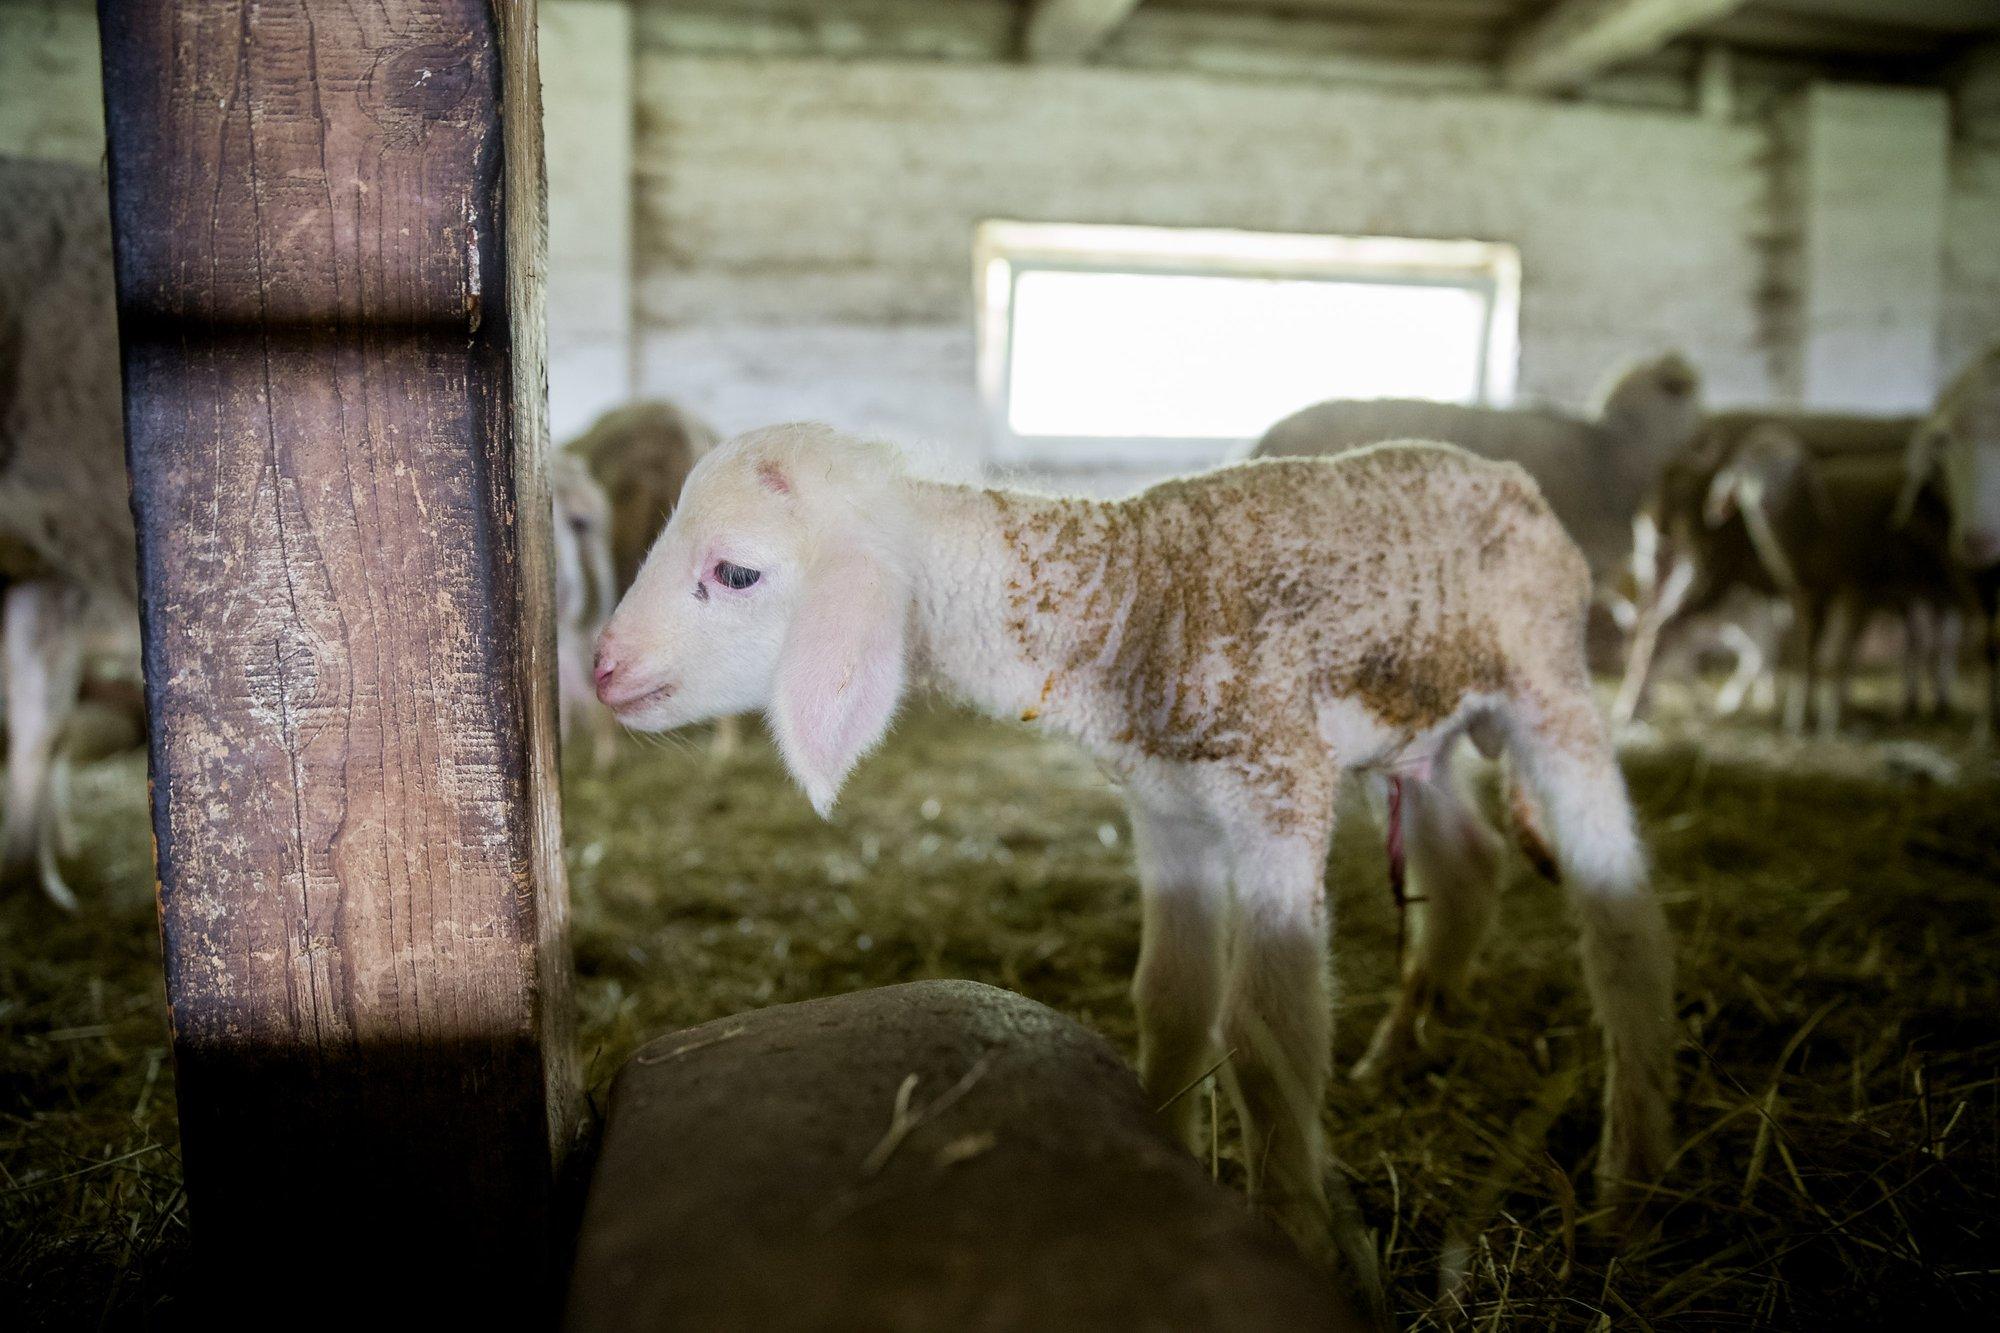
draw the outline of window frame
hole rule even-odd
[[[973,245],[978,389],[986,421],[989,461],[1001,465],[1065,469],[1190,467],[1218,463],[1253,444],[1238,438],[1019,435],[1009,421],[1015,291],[1023,272],[1048,271],[1373,283],[1394,286],[1444,286],[1476,292],[1485,303],[1485,333],[1480,350],[1478,404],[1503,405],[1512,402],[1518,369],[1521,258],[1515,245],[1499,242],[1076,223],[1043,223],[991,218],[977,224]]]

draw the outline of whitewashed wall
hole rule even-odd
[[[975,223],[989,217],[1487,239],[1517,243],[1523,253],[1522,394],[1580,404],[1609,369],[1630,357],[1679,346],[1699,360],[1719,401],[1760,400],[1772,392],[1756,307],[1762,268],[1756,241],[1766,204],[1762,130],[1684,115],[1458,93],[1402,93],[1118,69],[1029,69],[1006,65],[697,57],[641,51],[637,158],[642,375],[646,390],[681,395],[730,428],[803,412],[863,429],[922,434],[973,450],[981,439],[972,383],[970,240]]]
[[[539,28],[549,220],[548,320],[550,416],[552,436],[560,441],[582,430],[601,412],[630,398],[633,390],[632,221],[633,83],[631,8],[618,0],[566,0],[540,6]]]
[[[1674,107],[1668,81],[1635,82],[1636,107],[1522,102],[1481,91],[1465,69],[1419,87],[1404,74],[1358,65],[1347,83],[1324,54],[1274,49],[1246,62],[1180,34],[1131,34],[1146,66],[1033,71],[991,59],[1010,40],[1001,5],[972,5],[929,28],[900,26],[906,60],[870,60],[887,36],[815,17],[773,34],[767,55],[744,55],[741,17],[704,39],[698,5],[639,5],[612,0],[558,0],[543,5],[552,229],[550,304],[554,417],[564,435],[625,390],[636,337],[640,391],[678,393],[729,427],[800,415],[976,450],[980,435],[970,322],[970,226],[985,216],[1511,239],[1524,253],[1522,393],[1579,405],[1609,365],[1663,345],[1681,345],[1701,362],[1717,402],[1757,402],[1788,393],[1782,283],[1776,283],[1773,144],[1762,120],[1707,121]],[[88,162],[102,159],[102,128],[94,8],[84,0],[0,0],[0,152]],[[1944,377],[2000,334],[2000,67],[1959,107],[1948,163],[1936,373]]]
[[[1944,268],[1944,308],[1940,341],[1940,369],[1947,379],[1987,347],[2000,340],[2000,114],[1960,139],[1953,154]]]

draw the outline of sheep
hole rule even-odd
[[[1770,577],[1739,514],[1711,521],[1709,495],[1717,475],[1732,455],[1734,439],[1709,436],[1667,461],[1634,522],[1633,577],[1636,590],[1626,666],[1612,715],[1619,725],[1630,723],[1640,714],[1652,683],[1661,642],[1672,632],[1700,618],[1717,615],[1733,602],[1772,603],[1784,592]],[[1748,632],[1736,635],[1737,669],[1717,707],[1733,712],[1763,673],[1768,645]]]
[[[590,663],[595,635],[620,589],[613,576],[611,503],[584,460],[570,450],[558,450],[552,458],[550,478],[554,515],[553,532],[559,721],[560,732],[566,743],[586,718],[602,716],[591,682]],[[593,760],[600,768],[607,759],[608,730],[593,727],[595,745]]]
[[[917,478],[894,451],[817,425],[783,425],[736,437],[696,464],[676,511],[600,637],[594,676],[599,696],[628,726],[653,732],[762,707],[786,768],[824,816],[856,761],[880,740],[913,681],[997,716],[1039,722],[1083,745],[1122,788],[1132,818],[1144,930],[1135,982],[1142,1083],[1191,1142],[1197,1110],[1184,1092],[1217,1066],[1241,1111],[1250,1197],[1313,1253],[1328,1258],[1329,1205],[1320,1119],[1331,1053],[1325,870],[1336,792],[1345,773],[1365,773],[1404,793],[1417,872],[1433,817],[1463,827],[1436,759],[1462,731],[1518,766],[1579,912],[1585,976],[1609,1055],[1600,1172],[1602,1183],[1652,1178],[1666,1163],[1674,1023],[1671,950],[1606,724],[1593,703],[1582,647],[1590,587],[1586,563],[1523,470],[1440,444],[1392,443],[1327,459],[1265,458],[1159,484],[1123,500],[1059,498]],[[1430,904],[1409,988],[1461,970],[1491,911],[1490,901],[1447,894]],[[1224,917],[1233,890],[1235,935],[1224,967]]]
[[[590,644],[621,592],[628,587],[677,500],[689,469],[719,441],[713,429],[685,408],[668,401],[636,402],[607,412],[557,453],[551,469],[557,528],[556,551],[559,698],[565,739],[581,724],[591,736],[592,764],[600,770],[608,764],[616,746],[609,715],[597,704],[590,682]],[[714,755],[726,758],[739,744],[735,718],[724,718],[716,726]]]
[[[1940,494],[1947,511],[1950,553],[1971,584],[1983,628],[1983,655],[1987,675],[1985,731],[2000,735],[2000,344],[1994,345],[1962,371],[1943,391],[1932,414],[1911,437],[1905,462],[1904,481],[1893,521],[1899,527],[1911,521],[1921,497],[1929,491]]]
[[[1612,382],[1593,421],[1545,409],[1476,407],[1408,400],[1331,401],[1305,409],[1275,424],[1252,450],[1255,457],[1331,454],[1390,438],[1422,438],[1448,441],[1481,456],[1517,462],[1537,480],[1550,506],[1583,551],[1599,587],[1607,587],[1624,572],[1631,551],[1632,520],[1661,466],[1685,447],[1698,429],[1702,412],[1698,372],[1679,355],[1670,353],[1632,365]]]
[[[1774,599],[1792,609],[1782,542],[1760,546],[1731,497],[1752,473],[1734,465],[1754,441],[1757,466],[1762,503],[1756,512],[1768,514],[1782,493],[1828,465],[1846,473],[1895,467],[1918,425],[1917,419],[1747,410],[1712,414],[1694,444],[1666,465],[1637,523],[1633,568],[1640,590],[1624,680],[1612,715],[1622,724],[1636,716],[1651,678],[1654,654],[1667,632],[1734,601],[1740,623]],[[1824,630],[1824,610],[1837,607],[1842,614],[1841,655],[1846,655],[1863,624],[1848,615],[1892,611],[1905,621],[1904,713],[1919,712],[1924,686],[1931,686],[1935,710],[1947,708],[1956,653],[1957,593],[1925,587],[1901,593],[1863,560],[1841,575],[1854,583],[1843,595],[1830,592],[1819,623],[1809,629],[1815,641]],[[1739,667],[1722,702],[1737,702],[1766,651],[1754,635],[1738,630]],[[1801,726],[1809,688],[1791,706],[1790,725]],[[1793,457],[1815,463],[1810,471],[1787,470]]]
[[[54,844],[60,738],[76,703],[90,623],[104,620],[136,640],[136,547],[124,458],[120,372],[107,195],[95,169],[0,158],[0,574],[7,581],[0,626],[7,678],[8,739],[4,829],[0,829],[0,874],[13,881],[34,875],[52,901],[72,909],[77,901],[60,874]]]
[[[612,571],[619,591],[630,586],[659,531],[676,504],[687,475],[697,461],[720,441],[714,429],[691,412],[669,400],[632,403],[605,413],[584,433],[565,447],[584,461],[611,501]]]
[[[1886,610],[1906,620],[1909,657],[1924,645],[1919,607],[1934,615],[1956,611],[1971,597],[1969,584],[1950,558],[1948,508],[1934,488],[1924,487],[1903,507],[1905,484],[1902,450],[1866,447],[1867,433],[1851,418],[1754,418],[1711,482],[1707,505],[1711,525],[1739,516],[1769,581],[1792,602],[1796,681],[1786,700],[1785,724],[1799,732],[1817,716],[1822,732],[1837,731],[1853,650],[1869,615]],[[1838,616],[1832,649],[1833,689],[1822,704],[1819,685],[1823,635]],[[1886,421],[1868,424],[1891,440],[1907,439],[1917,422]]]

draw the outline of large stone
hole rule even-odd
[[[765,1010],[680,1032],[644,1047],[619,1075],[583,1221],[567,1313],[571,1330],[830,1330],[1299,1329],[1360,1327],[1337,1292],[1172,1140],[1128,1068],[1102,1039],[1044,1006],[1008,992],[969,982],[921,982]]]

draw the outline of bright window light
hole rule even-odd
[[[1326,398],[1410,397],[1471,404],[1479,400],[1488,303],[1484,292],[1452,286],[1029,269],[1017,276],[1014,294],[1007,423],[1018,436],[1191,439],[1254,438],[1285,415]]]
[[[1459,403],[1504,403],[1511,398],[1516,358],[1519,264],[1513,247],[1491,243],[995,221],[980,225],[975,246],[978,282],[980,384],[999,461],[1060,466],[1187,466],[1226,458],[1294,410],[1332,398],[1412,397]]]

